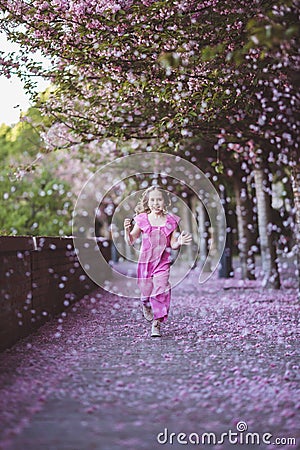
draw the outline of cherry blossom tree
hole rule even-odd
[[[172,150],[189,136],[215,136],[219,133],[243,142],[253,138],[258,146],[260,141],[269,141],[272,147],[275,133],[287,120],[285,110],[278,119],[274,114],[278,108],[294,102],[291,81],[295,74],[294,45],[296,31],[293,2],[239,2],[238,8],[233,1],[220,2],[216,0],[200,2],[123,1],[99,2],[92,0],[15,1],[1,0],[0,4],[4,12],[3,27],[10,37],[22,45],[22,56],[11,66],[12,55],[8,55],[2,62],[3,71],[18,70],[24,76],[24,68],[30,75],[41,74],[50,78],[57,87],[48,106],[52,114],[84,142],[105,137],[138,138],[158,137],[160,147]],[[27,53],[38,51],[53,62],[48,70],[40,63],[31,61]],[[293,139],[286,134],[280,138],[285,142]]]

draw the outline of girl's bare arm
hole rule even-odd
[[[139,226],[136,223],[134,226],[132,230],[133,231],[130,231],[131,227],[131,219],[127,218],[124,221],[125,240],[128,245],[133,245],[136,240],[140,235],[141,234],[141,230]]]
[[[180,234],[177,229],[172,233],[170,243],[171,248],[175,250],[179,248],[182,245],[187,245],[191,244],[192,240],[192,237],[190,233],[183,231]]]

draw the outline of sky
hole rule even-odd
[[[17,123],[19,121],[20,111],[26,111],[31,106],[29,96],[25,93],[22,82],[15,75],[8,79],[4,76],[0,76],[0,93],[1,97],[0,102],[0,124],[4,123],[10,125]],[[12,44],[8,42],[4,34],[0,34],[0,50],[6,52],[17,51],[18,47],[16,44]],[[38,92],[43,91],[49,84],[49,83],[41,79],[38,83]]]

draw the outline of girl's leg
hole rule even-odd
[[[152,294],[150,298],[150,302],[153,310],[154,320],[158,320],[161,322],[165,322],[167,319],[170,306],[171,291],[169,281],[169,271],[165,271],[158,274],[153,277],[153,287]]]
[[[152,295],[150,300],[152,307],[154,318],[152,325],[151,336],[154,337],[161,337],[161,323],[167,320],[170,304],[170,300],[171,294],[169,282],[169,271],[164,271],[153,277],[153,288]]]
[[[143,314],[146,320],[151,322],[153,318],[153,314],[150,301],[150,297],[153,289],[153,284],[151,278],[147,278],[145,279],[140,279],[139,281],[139,285],[141,292],[141,299]]]
[[[161,323],[162,322],[158,319],[152,322],[151,337],[161,337],[160,327]]]
[[[146,306],[147,307],[151,307],[150,298],[151,297],[145,297],[141,296],[141,301],[142,305]]]

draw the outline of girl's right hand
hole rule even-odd
[[[125,231],[130,231],[131,225],[132,220],[129,218],[125,218],[124,221],[124,227]]]
[[[183,230],[178,238],[178,241],[179,245],[187,245],[191,244],[192,240],[192,235],[189,233],[184,231]]]

